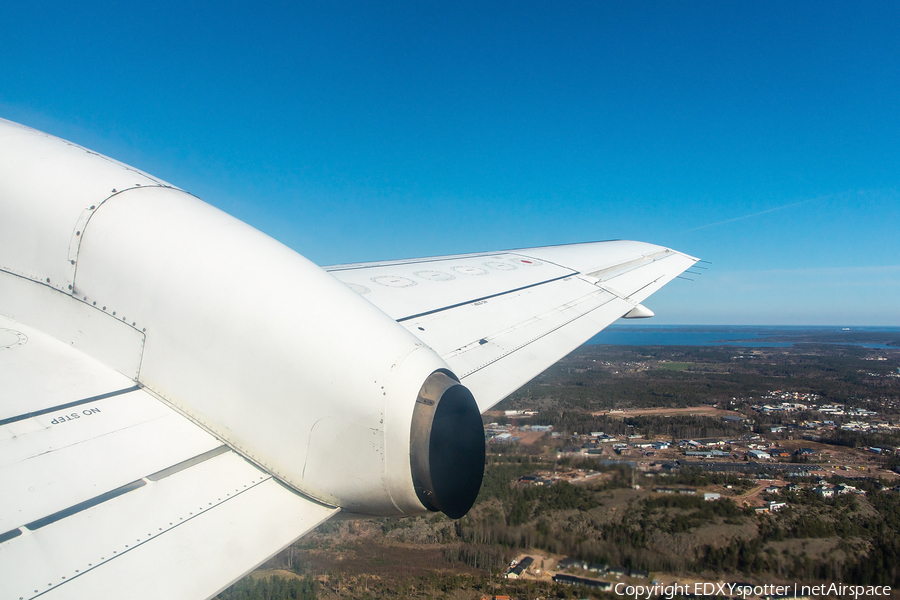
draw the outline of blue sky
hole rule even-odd
[[[71,140],[162,177],[261,229],[320,264],[326,264],[622,238],[665,244],[714,263],[694,282],[676,281],[648,301],[658,323],[900,325],[900,3],[635,2],[375,3],[79,3],[35,0],[0,5],[0,115]]]

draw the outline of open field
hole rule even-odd
[[[543,439],[547,435],[546,432],[530,431],[524,431],[519,433],[519,438],[518,442],[522,445],[530,445]]]
[[[682,362],[661,362],[659,365],[660,368],[665,369],[676,371],[683,371],[692,365],[692,363]]]
[[[672,408],[659,407],[651,408],[597,411],[590,413],[596,416],[605,415],[616,418],[624,418],[653,415],[654,416],[674,416],[678,415],[699,416],[743,416],[736,411],[719,409],[713,406],[692,406],[688,407]]]

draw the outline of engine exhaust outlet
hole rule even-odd
[[[426,380],[420,390],[413,413],[410,441],[410,456],[413,481],[417,497],[428,510],[441,512],[454,519],[464,516],[473,505],[480,489],[484,472],[485,448],[483,425],[479,409],[471,392],[445,371],[435,371]]]

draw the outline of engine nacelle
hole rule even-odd
[[[0,256],[0,274],[35,292],[27,305],[20,302],[13,317],[73,344],[125,373],[291,487],[315,499],[363,515],[404,515],[439,510],[458,518],[471,507],[480,486],[484,462],[484,440],[480,414],[470,392],[456,381],[445,362],[431,349],[367,301],[291,249],[192,196],[130,168],[44,134],[0,120],[0,135],[15,138],[10,161],[2,167],[4,219],[0,223],[0,235],[7,241]],[[84,336],[100,322],[107,335]]]

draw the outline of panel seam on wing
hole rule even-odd
[[[232,499],[244,493],[273,478],[270,474],[263,472],[257,477],[253,476],[242,488],[236,488],[234,492],[226,492],[224,498],[220,497],[214,502],[207,502],[207,506],[201,506],[197,509],[189,511],[187,517],[172,517],[168,526],[157,527],[157,532],[148,534],[146,538],[137,540],[133,543],[126,544],[118,550],[112,550],[108,557],[100,557],[99,562],[89,563],[87,568],[75,570],[74,575],[61,577],[61,582],[56,584],[50,583],[47,589],[28,596],[30,598],[36,598],[105,564],[149,542],[187,522]],[[151,481],[147,478],[165,471],[163,470],[95,497],[95,498],[73,506],[18,528],[20,535],[11,535],[10,540],[20,539],[23,532],[27,535],[44,527],[51,526],[55,523],[63,521],[80,513],[91,509],[149,485],[159,484],[159,480]],[[59,518],[47,523],[41,523],[43,521],[82,505],[89,504],[70,514],[66,514]],[[204,453],[194,459],[207,455],[207,459],[214,458],[216,450]],[[30,529],[30,525],[37,525],[34,530]],[[100,498],[100,502],[94,502]],[[177,467],[180,463],[172,466]]]
[[[109,398],[129,393],[141,389],[141,385],[139,384],[134,386],[66,403],[31,412],[18,415],[0,420],[0,426],[2,426],[32,418],[63,410],[84,404]]]
[[[562,323],[527,340],[484,363],[460,375],[460,380],[491,365],[517,351],[589,314],[615,300],[617,296],[608,299],[587,311],[576,315]],[[484,339],[491,341],[516,329],[520,329],[528,324],[538,321],[552,314],[557,313],[587,301],[589,297],[601,295],[605,292],[596,292],[581,299],[577,302],[567,304],[554,311],[549,311],[540,317],[534,317],[516,326]],[[445,360],[462,354],[469,349],[483,345],[478,341],[464,347],[445,356]]]
[[[535,283],[490,295],[472,299],[424,312],[397,319],[398,323],[421,317],[430,315],[449,310],[477,302],[488,300],[532,288],[551,283],[578,275],[574,270],[572,272],[555,278]]]

